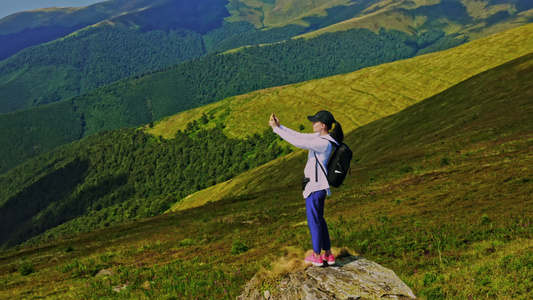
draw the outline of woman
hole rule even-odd
[[[313,129],[314,133],[310,134],[300,133],[280,125],[279,119],[272,113],[269,124],[272,127],[273,131],[286,141],[299,148],[309,150],[308,159],[304,170],[303,195],[306,201],[306,207],[307,219],[313,246],[313,253],[304,260],[317,266],[322,266],[324,260],[330,265],[335,263],[335,259],[331,251],[330,238],[326,222],[323,216],[325,199],[327,195],[331,195],[330,189],[326,175],[328,162],[334,145],[339,145],[343,139],[343,133],[340,124],[336,122],[332,114],[327,111],[319,111],[313,116],[308,116],[308,120],[313,122]],[[322,250],[326,252],[321,255]]]

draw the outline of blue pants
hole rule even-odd
[[[324,204],[327,193],[325,189],[320,191],[314,192],[306,198],[306,207],[307,219],[314,251],[316,253],[321,253],[321,250],[330,250],[331,247],[329,234],[326,222],[323,216],[324,212]]]

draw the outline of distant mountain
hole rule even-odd
[[[324,215],[328,222],[334,254],[339,258],[350,253],[387,264],[408,283],[418,297],[425,299],[493,298],[500,299],[527,299],[533,285],[531,281],[532,239],[531,177],[533,125],[532,78],[533,57],[527,55],[468,79],[437,95],[397,113],[347,132],[345,140],[355,151],[353,170],[341,188],[333,190]],[[0,276],[2,296],[18,299],[27,297],[93,299],[109,298],[140,299],[209,298],[234,299],[250,286],[266,287],[272,295],[282,297],[284,291],[268,288],[305,268],[311,273],[324,270],[303,264],[305,253],[310,247],[309,233],[305,220],[305,210],[298,181],[306,159],[304,151],[278,160],[232,180],[241,183],[227,188],[242,193],[197,208],[113,226],[117,219],[149,206],[153,202],[147,198],[141,207],[125,204],[103,209],[96,205],[86,210],[106,220],[101,225],[110,227],[85,234],[74,234],[92,228],[100,220],[87,216],[78,218],[31,240],[27,244],[0,251]],[[105,189],[79,189],[71,194],[82,198],[108,192],[116,182],[104,177],[92,184]],[[179,171],[164,164],[149,165],[158,169],[157,176],[144,176],[144,182],[175,178]],[[117,164],[107,154],[113,153],[115,146],[110,144],[95,161],[105,160]],[[165,141],[153,138],[145,145],[147,152],[161,146]],[[46,213],[34,218],[35,223],[54,222]],[[57,183],[73,183],[72,178],[57,176]],[[145,168],[135,167],[141,179]],[[56,205],[50,212],[63,210],[64,206]],[[136,161],[146,162],[142,155]],[[66,175],[66,169],[55,174]]]
[[[124,26],[142,31],[147,31],[156,29],[165,30],[179,28],[204,33],[221,26],[223,18],[230,16],[223,1],[205,0],[190,1],[162,0],[113,0],[102,2],[85,7],[77,8],[54,8],[35,10],[13,14],[0,20],[0,40],[4,46],[0,53],[1,60],[29,46],[51,41],[68,35],[82,28],[105,24],[116,26]]]
[[[125,221],[161,213],[190,193],[213,186],[186,199],[180,205],[194,206],[225,197],[246,197],[246,193],[265,192],[273,188],[272,180],[285,183],[296,182],[301,173],[285,171],[301,163],[301,153],[290,154],[277,162],[283,170],[273,179],[273,166],[270,162],[258,169],[253,168],[290,152],[278,145],[278,140],[264,124],[270,112],[277,112],[284,124],[294,128],[306,127],[304,118],[327,101],[328,107],[342,124],[347,134],[347,142],[359,152],[353,163],[366,162],[382,159],[380,155],[392,158],[400,151],[414,151],[407,146],[417,144],[421,150],[420,141],[436,144],[432,131],[452,123],[461,128],[468,121],[480,130],[487,119],[511,133],[531,128],[531,119],[515,110],[528,104],[527,92],[531,87],[531,37],[532,24],[467,44],[454,49],[370,68],[353,73],[255,92],[196,109],[139,130],[127,129],[103,132],[56,149],[33,159],[0,176],[0,222],[4,230],[0,236],[0,243],[15,244],[50,230],[46,235],[50,237],[81,232],[118,224]],[[492,118],[508,99],[514,99],[502,110],[509,113],[497,118]],[[353,135],[348,133],[365,125],[372,129],[364,134]],[[490,115],[477,116],[477,104],[490,109]],[[388,117],[405,109],[411,112]],[[431,96],[429,104],[419,103]],[[162,129],[167,138],[159,138]],[[490,70],[512,60],[508,65]],[[294,117],[295,110],[304,117]],[[467,78],[488,70],[472,79]],[[418,126],[427,122],[432,126]],[[382,141],[375,145],[378,136]],[[247,174],[234,178],[248,170]],[[387,126],[375,125],[385,122]]]
[[[448,34],[455,34],[468,37],[472,40],[483,37],[517,26],[532,22],[533,18],[533,2],[526,0],[459,0],[438,0],[432,1],[412,0],[401,0],[397,1],[379,1],[365,9],[361,12],[343,21],[330,24],[323,24],[322,28],[303,35],[307,38],[329,32],[354,28],[366,28],[374,30],[381,28],[401,30],[415,34],[429,30],[441,29]],[[347,12],[350,7],[357,6],[359,2],[355,1],[344,8]]]
[[[109,1],[78,9],[62,9],[47,11],[33,11],[12,15],[1,20],[0,27],[0,43],[8,46],[0,54],[1,59],[13,54],[15,55],[0,63],[0,112],[10,112],[70,98],[132,75],[172,65],[202,56],[207,53],[201,35],[211,30],[222,26],[223,18],[229,16],[223,2],[210,0],[190,1],[161,0],[159,1]],[[43,42],[50,42],[39,46],[24,48]]]
[[[414,56],[432,46],[442,49],[463,43],[464,39],[449,38],[438,33],[414,37],[402,32],[382,30],[377,34],[365,29],[352,29],[347,31],[327,34],[311,39],[299,39],[270,45],[249,47],[223,54],[212,54],[168,68],[135,76],[70,99],[8,114],[0,115],[0,131],[3,137],[0,141],[0,152],[4,154],[0,160],[0,173],[29,158],[66,143],[106,130],[143,125],[178,112],[221,100],[228,97],[264,88],[294,83],[349,72],[363,68]],[[34,81],[33,86],[49,86],[42,82]],[[49,72],[58,72],[58,68],[44,68]],[[64,71],[64,79],[71,79]],[[104,55],[99,61],[107,61]],[[118,72],[120,68],[109,67]]]
[[[381,28],[399,30],[418,37],[434,32],[451,37],[471,40],[533,21],[532,3],[528,0],[492,1],[459,0],[425,1],[337,0],[308,1],[304,0],[274,1],[226,0],[160,0],[156,1],[138,0],[111,0],[80,8],[63,8],[39,10],[17,13],[0,20],[0,91],[0,113],[13,112],[31,107],[64,100],[133,75],[162,68],[200,57],[215,51],[224,51],[242,46],[281,42],[298,36],[315,37],[321,34],[356,28],[366,28],[378,32]],[[421,53],[443,50],[443,45],[438,43]]]

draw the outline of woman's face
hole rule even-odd
[[[313,131],[316,132],[320,133],[321,132],[324,127],[325,129],[325,124],[319,121],[315,122],[313,122]]]

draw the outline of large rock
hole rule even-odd
[[[250,299],[303,299],[307,300],[314,299],[416,299],[412,291],[393,271],[361,257],[349,256],[338,260],[336,265],[321,267],[311,266],[304,270],[290,275],[283,279],[275,289],[262,293],[255,287],[256,283],[253,279],[245,288],[244,293],[236,298],[241,300]]]

